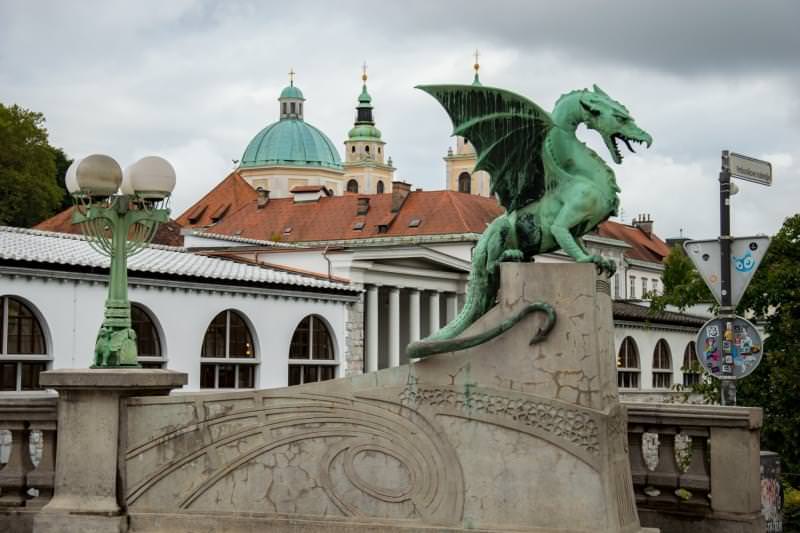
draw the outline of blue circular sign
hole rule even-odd
[[[753,324],[741,317],[733,318],[714,318],[705,323],[698,334],[696,342],[696,351],[699,362],[705,371],[717,378],[730,378],[739,379],[745,377],[754,371],[760,362],[763,354],[763,343],[759,333]]]

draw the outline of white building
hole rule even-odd
[[[361,371],[360,360],[354,368],[350,366],[353,339],[346,333],[362,320],[359,287],[278,269],[191,254],[181,248],[152,245],[130,260],[130,295],[141,363],[145,366],[165,367],[189,374],[188,389],[274,387]],[[37,390],[39,372],[47,368],[86,368],[93,364],[95,339],[103,317],[107,286],[108,260],[93,250],[82,236],[14,228],[0,227],[0,291],[2,323],[2,346],[0,354],[0,391]]]

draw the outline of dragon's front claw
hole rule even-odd
[[[522,262],[524,258],[523,252],[517,249],[510,249],[503,251],[499,259],[500,262]]]
[[[598,255],[590,255],[576,261],[580,263],[586,263],[590,262],[595,264],[597,269],[598,274],[606,273],[609,278],[616,272],[616,263],[612,260],[606,259]]]

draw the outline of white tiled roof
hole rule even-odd
[[[255,283],[288,285],[316,289],[333,289],[355,292],[359,290],[347,284],[332,282],[312,277],[234,261],[194,254],[183,248],[160,245],[150,245],[128,260],[129,271],[206,278],[210,280],[228,280]],[[90,267],[109,268],[110,259],[93,249],[84,236],[30,229],[0,226],[0,259]]]
[[[216,240],[236,242],[236,243],[249,244],[275,248],[300,249],[309,248],[305,243],[289,243],[248,238],[235,235],[230,235],[220,234],[202,230],[192,229],[182,233],[186,235]]]

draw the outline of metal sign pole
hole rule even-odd
[[[729,151],[722,151],[721,170],[719,177],[720,189],[720,274],[721,287],[720,317],[726,319],[722,345],[721,405],[736,405],[736,383],[734,374],[732,321],[735,317],[735,310],[732,305],[731,276],[731,247],[730,220],[730,200],[731,178],[729,159]]]

